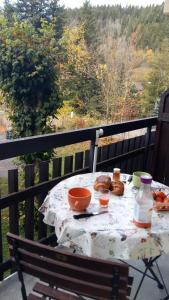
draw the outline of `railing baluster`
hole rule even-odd
[[[98,147],[97,158],[97,163],[101,161],[101,148],[103,147]]]
[[[84,167],[89,167],[89,162],[90,150],[86,150],[85,153],[84,163]]]
[[[125,158],[121,163],[121,173],[127,173],[127,161]],[[128,145],[127,140],[123,140],[122,149],[122,153],[124,153],[128,152]]]
[[[123,141],[119,141],[117,144],[116,153],[117,156],[121,155],[123,150]],[[118,164],[117,162],[117,167],[120,168],[121,168],[121,162],[119,162]]]
[[[15,204],[9,207],[9,228],[10,232],[11,232],[15,234],[19,235],[19,217],[18,204]],[[8,170],[8,190],[9,194],[12,193],[17,192],[18,190],[18,169],[11,169],[13,170]]]
[[[104,145],[106,146],[102,146],[101,149],[101,161],[107,160],[109,156],[109,145]],[[106,170],[103,171],[107,171],[107,167]]]
[[[2,237],[2,222],[1,211],[2,211],[0,208],[0,263],[4,262],[3,261],[3,245],[2,242],[3,244]],[[0,272],[0,281],[3,280],[3,272]],[[1,190],[0,192],[0,199],[1,197]]]
[[[89,157],[89,169],[91,173],[93,171],[93,167],[94,155],[95,144],[95,140],[91,140],[90,150]]]
[[[109,157],[107,158],[114,158],[115,157],[116,149],[116,143],[111,143],[109,146]],[[107,170],[110,172],[113,172],[114,165],[110,165],[112,166],[109,166]]]
[[[138,167],[138,164],[139,156],[136,156],[133,160],[133,171],[137,171],[138,169],[137,165]],[[135,137],[135,143],[134,141],[135,148],[133,149],[138,149],[139,147],[139,141],[138,137]]]
[[[59,158],[53,159],[53,167],[52,174],[52,178],[56,178],[61,176],[62,168],[62,159],[61,157]]]
[[[39,168],[39,182],[49,181],[49,163],[45,161],[41,162],[40,161]],[[40,239],[44,237],[46,237],[47,233],[47,227],[45,223],[44,225],[43,218],[44,218],[42,214],[40,212],[39,214],[39,218],[38,235],[38,239]],[[38,206],[39,208],[42,204],[47,194],[48,193],[43,193],[38,196]]]
[[[72,172],[73,170],[73,156],[67,156],[66,158],[65,156],[64,165],[64,174],[67,174]]]
[[[132,162],[133,158],[134,157],[128,159],[128,173],[131,174],[133,173],[133,167]],[[131,138],[129,140],[129,151],[132,151],[134,149],[135,145],[135,139]]]
[[[146,170],[147,168],[148,156],[149,150],[149,146],[151,139],[151,127],[149,127],[148,126],[147,131],[145,138],[145,151],[144,155],[143,170],[147,171]]]
[[[78,170],[83,168],[83,162],[84,156],[84,152],[79,152],[75,154],[75,170]]]
[[[29,239],[34,239],[34,197],[31,197],[25,200],[25,237]],[[25,168],[25,188],[29,187],[34,185],[34,176],[35,178],[34,169],[34,165],[27,165]]]

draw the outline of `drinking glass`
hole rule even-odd
[[[99,191],[98,194],[98,198],[100,207],[105,208],[107,208],[109,204],[110,194],[110,190],[106,189]]]

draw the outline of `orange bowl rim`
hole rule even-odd
[[[72,194],[71,191],[76,189],[80,190],[84,190],[88,192],[88,195],[84,196],[80,196],[83,198],[91,196],[91,191],[89,189],[81,187],[74,187],[70,189],[69,188],[68,193],[69,195],[74,197],[75,198],[79,198],[79,194],[78,196]]]

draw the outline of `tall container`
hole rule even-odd
[[[141,185],[139,190],[137,194],[136,193],[134,212],[134,217],[133,222],[134,220],[135,225],[141,228],[147,228],[151,227],[152,214],[153,206],[153,198],[151,190],[151,187],[152,177],[148,176],[141,176],[140,181],[141,179]]]

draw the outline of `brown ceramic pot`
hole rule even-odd
[[[77,211],[83,211],[89,206],[91,199],[91,193],[88,189],[80,187],[73,187],[75,188],[71,188],[68,192],[68,198],[69,204],[71,209]]]

